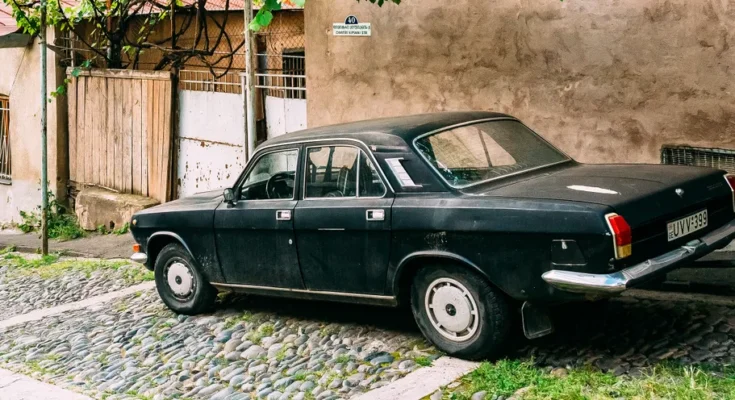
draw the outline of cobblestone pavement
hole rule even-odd
[[[76,311],[15,327],[0,337],[0,366],[99,398],[113,399],[149,397],[160,399],[182,396],[186,398],[245,399],[253,395],[260,398],[277,399],[313,397],[317,399],[346,398],[358,393],[383,386],[430,362],[437,352],[418,333],[406,311],[322,303],[229,296],[214,315],[192,317],[178,316],[166,309],[152,290],[91,309]]]
[[[19,256],[24,260],[37,260],[38,256],[20,256],[16,253],[0,255],[0,321],[35,310],[78,301],[90,297],[122,289],[152,278],[152,274],[139,265],[123,261],[61,260],[44,265],[19,267]],[[9,260],[5,257],[16,257]]]
[[[686,365],[707,364],[722,366],[735,364],[735,307],[721,306],[698,302],[643,300],[631,298],[621,298],[610,301],[606,306],[595,311],[566,307],[557,320],[555,335],[534,341],[525,341],[517,352],[510,354],[511,358],[531,359],[540,366],[562,367],[593,366],[617,374],[639,374],[643,368],[665,361]]]

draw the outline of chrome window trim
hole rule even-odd
[[[282,143],[278,143],[262,146],[255,152],[254,156],[259,156],[259,154],[269,148],[292,145],[303,145],[307,143],[329,142],[336,141],[334,142],[345,141],[354,142],[360,144],[366,148],[370,159],[374,164],[380,175],[385,185],[390,189],[391,193],[395,193],[394,189],[390,183],[374,155],[367,144],[360,140],[352,138],[335,137],[333,138],[312,139],[302,140],[295,140]]]
[[[516,118],[508,117],[494,117],[464,122],[434,130],[420,135],[414,138],[411,143],[412,148],[436,174],[450,187],[454,189],[462,189],[505,178],[541,169],[568,162],[573,161],[571,157],[557,148],[536,132]],[[473,125],[485,122],[501,121],[506,120],[518,122],[525,127],[550,147],[568,159],[553,163],[535,167],[480,181],[464,185],[453,185],[445,178],[416,145],[417,141],[422,138],[468,125]]]
[[[327,146],[355,148],[358,152],[358,156],[356,161],[357,165],[356,190],[356,196],[330,197],[306,197],[306,178],[307,176],[306,165],[309,154],[309,149],[321,147],[326,147],[324,146],[306,146],[305,149],[304,165],[302,165],[303,174],[302,200],[329,200],[356,199],[376,199],[385,198],[388,192],[385,181],[382,176],[379,177],[383,184],[384,192],[378,196],[359,196],[360,182],[360,162],[362,155],[366,153],[365,151],[358,146],[347,144],[341,144],[339,143],[335,144],[325,145]],[[376,162],[371,160],[378,170],[380,172],[382,172]]]
[[[237,194],[238,198],[237,202],[243,201],[248,202],[255,201],[259,202],[278,201],[292,201],[296,200],[297,194],[295,183],[292,194],[292,198],[288,199],[240,199],[241,190],[244,185],[247,178],[252,171],[252,169],[248,170],[248,168],[251,163],[249,161],[246,167],[241,180],[235,187],[238,187]],[[253,160],[253,166],[264,157],[270,154],[287,151],[296,151],[296,163],[295,176],[298,172],[300,153],[300,147],[286,147],[288,148],[276,149],[269,151],[260,153],[256,153],[256,156]],[[296,181],[296,175],[295,177],[294,184]]]

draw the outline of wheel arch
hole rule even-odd
[[[146,266],[149,270],[154,270],[155,265],[158,255],[163,248],[169,244],[175,243],[179,244],[194,258],[193,254],[188,246],[181,236],[173,232],[167,231],[159,231],[161,232],[156,232],[149,237],[146,243],[146,251],[148,258]]]
[[[393,283],[393,292],[397,299],[399,304],[406,304],[407,299],[410,299],[411,282],[418,270],[425,266],[434,264],[447,263],[465,268],[475,272],[484,278],[487,282],[496,287],[488,275],[477,265],[465,257],[450,252],[433,250],[415,252],[408,255],[401,260],[398,265]]]

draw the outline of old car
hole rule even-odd
[[[587,165],[576,162],[512,116],[486,112],[451,112],[371,120],[305,130],[269,140],[261,144],[232,187],[175,201],[136,213],[131,222],[136,248],[132,258],[154,271],[158,291],[165,304],[177,313],[196,314],[211,309],[218,290],[388,306],[410,305],[418,327],[439,349],[471,360],[495,356],[511,333],[513,321],[521,321],[526,337],[539,337],[554,330],[549,308],[558,304],[610,297],[727,245],[735,235],[735,178],[720,170],[682,166],[646,165]]]

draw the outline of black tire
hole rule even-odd
[[[411,290],[411,307],[417,324],[424,335],[441,350],[450,355],[470,360],[493,358],[499,355],[505,344],[512,326],[512,315],[506,296],[493,287],[481,276],[465,268],[449,265],[445,266],[431,266],[420,269],[415,276]],[[477,325],[469,324],[476,328],[463,330],[465,337],[453,340],[447,338],[432,322],[441,311],[435,312],[430,316],[426,304],[427,291],[436,284],[445,286],[452,290],[454,283],[441,281],[452,280],[466,289],[465,295],[470,295],[473,300],[464,297],[469,310],[473,308],[472,301],[477,307]],[[450,315],[453,308],[456,315],[462,315],[461,310],[447,303],[445,318]],[[436,297],[438,292],[432,292],[431,302]],[[446,335],[452,333],[445,330]],[[464,307],[460,303],[457,307]]]
[[[211,310],[216,299],[217,291],[200,273],[197,264],[186,249],[179,244],[167,244],[160,252],[155,262],[155,277],[156,285],[159,295],[165,304],[174,312],[187,315],[196,315]],[[177,294],[168,282],[168,274],[171,267],[175,265],[176,271],[184,271],[181,267],[175,264],[180,264],[187,268],[185,279],[192,284],[188,285],[191,290],[185,295]],[[181,280],[177,277],[172,278]]]

